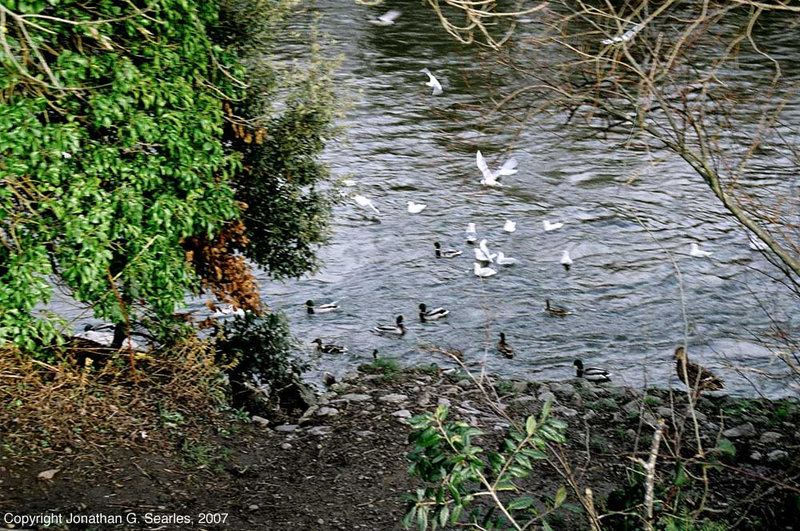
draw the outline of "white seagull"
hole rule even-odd
[[[498,272],[490,267],[482,267],[479,263],[475,262],[474,265],[474,274],[479,277],[484,278],[494,275]]]
[[[370,24],[371,23],[378,26],[388,26],[394,24],[394,21],[403,13],[398,10],[390,10],[379,17],[370,20]]]
[[[543,220],[543,224],[545,232],[546,231],[550,231],[558,229],[562,227],[563,227],[564,223],[560,222],[552,223],[551,222],[547,220]]]
[[[414,214],[419,213],[426,208],[426,204],[420,204],[416,203],[413,201],[408,201],[408,212]]]
[[[504,163],[499,169],[494,172],[490,170],[480,150],[478,150],[476,154],[476,163],[483,176],[479,184],[486,186],[502,186],[499,180],[500,177],[517,173],[517,168],[518,163],[516,159],[511,158]]]
[[[713,254],[710,252],[701,250],[696,243],[692,243],[690,247],[690,256],[700,258],[710,257]]]
[[[475,259],[482,262],[487,262],[492,263],[497,255],[490,252],[486,243],[487,239],[482,239],[479,245],[479,247],[474,249],[475,255]]]
[[[498,265],[509,266],[519,263],[517,259],[510,257],[506,257],[503,252],[498,252],[496,260]]]
[[[466,241],[469,243],[474,243],[477,239],[476,227],[475,223],[468,223],[466,230]]]
[[[354,199],[359,206],[364,207],[368,207],[372,209],[375,213],[380,214],[379,210],[375,207],[371,200],[361,195],[354,195]]]
[[[516,222],[507,219],[504,225],[503,230],[507,232],[512,233],[516,230]]]
[[[612,38],[603,39],[601,42],[602,44],[607,45],[615,44],[630,41],[644,26],[640,24],[634,26],[630,29],[625,32],[620,36],[616,36]]]
[[[561,258],[560,263],[564,266],[565,270],[569,271],[570,268],[573,263],[573,261],[569,254],[569,250],[564,250]]]
[[[437,79],[428,69],[429,68],[425,68],[419,71],[429,75],[429,81],[425,84],[433,89],[432,93],[433,97],[442,93],[442,87],[440,83]]]

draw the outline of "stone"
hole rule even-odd
[[[574,409],[566,407],[561,406],[561,407],[556,408],[556,412],[561,416],[568,418],[574,417],[578,415],[578,411]]]
[[[536,400],[536,397],[529,395],[522,395],[512,398],[511,401],[513,403],[518,403],[522,404],[531,402]]]
[[[334,402],[347,401],[354,402],[365,401],[373,399],[370,395],[366,394],[358,394],[352,393],[350,394],[341,395],[337,400],[331,401]]]
[[[403,394],[390,394],[379,397],[378,400],[387,403],[400,403],[404,402],[408,400],[408,396]]]
[[[333,432],[333,428],[331,426],[321,425],[319,426],[315,426],[307,430],[308,433],[312,435],[319,436],[329,435]]]
[[[759,439],[759,442],[765,444],[772,444],[776,443],[779,439],[783,437],[781,433],[769,431],[763,433]]]
[[[511,391],[517,394],[525,393],[527,390],[528,385],[527,382],[521,381],[514,381],[511,385]]]
[[[423,391],[419,396],[417,400],[417,404],[422,407],[425,407],[429,405],[431,400],[430,393],[427,391]]]
[[[548,391],[546,392],[539,393],[538,397],[537,397],[540,401],[544,402],[550,399],[553,403],[557,402],[556,396],[551,392]]]
[[[660,407],[656,408],[656,414],[663,418],[667,419],[671,419],[673,415],[673,411],[672,408],[661,406],[663,407]]]
[[[287,442],[281,444],[281,448],[285,450],[289,450],[293,448],[292,444],[291,444]]]
[[[320,407],[316,413],[316,415],[320,417],[329,416],[334,416],[339,414],[339,410],[335,408],[331,407]]]
[[[551,383],[550,386],[551,391],[558,397],[563,399],[567,399],[571,397],[576,392],[574,386],[568,383]]]
[[[256,504],[252,504],[248,506],[248,509],[251,511],[256,511],[260,509],[260,507]]]
[[[347,383],[355,381],[359,379],[359,373],[356,371],[349,371],[343,375],[341,379],[341,381]]]
[[[756,435],[756,430],[754,426],[751,422],[747,422],[738,426],[730,428],[724,431],[723,432],[723,436],[730,439],[744,437],[752,437]]]
[[[444,405],[448,407],[452,406],[451,405],[451,401],[448,398],[440,397],[438,400],[437,404],[440,405]]]
[[[467,389],[472,387],[473,383],[471,379],[463,379],[458,381],[456,385],[462,389]]]
[[[758,451],[753,451],[750,455],[750,459],[754,461],[760,461],[764,458],[763,457],[762,453]]]
[[[598,416],[598,414],[593,410],[589,410],[583,415],[583,419],[588,422],[592,420]]]
[[[767,456],[767,460],[770,462],[774,462],[783,460],[788,458],[789,454],[783,450],[775,450],[768,453]]]
[[[627,413],[631,414],[638,413],[640,409],[641,405],[640,400],[632,400],[624,405],[622,409]]]
[[[374,432],[367,430],[361,430],[356,432],[356,435],[360,437],[367,438],[374,436]]]
[[[399,410],[392,413],[392,416],[402,418],[402,419],[409,418],[412,416],[410,411],[406,409],[401,409],[403,410]]]
[[[334,375],[331,373],[326,371],[323,373],[322,380],[323,384],[327,387],[328,387],[336,383],[336,379]]]
[[[297,430],[299,426],[298,425],[288,424],[283,424],[285,425],[280,425],[275,427],[274,430],[278,432],[293,432]]]
[[[260,416],[255,415],[251,417],[252,422],[260,425],[266,428],[269,424],[269,420],[265,418]]]

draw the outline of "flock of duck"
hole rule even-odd
[[[475,275],[482,279],[496,275],[498,271],[493,266],[512,266],[518,263],[517,259],[505,256],[503,252],[491,252],[485,238],[478,241],[475,223],[469,223],[465,231],[467,243],[472,244],[475,259],[473,269]],[[723,389],[722,382],[707,370],[695,364],[689,362],[683,347],[678,347],[674,357],[679,378],[698,393],[703,389]],[[501,177],[517,174],[518,161],[512,157],[492,171],[479,149],[476,153],[476,164],[481,174],[480,185],[487,187],[502,187]],[[609,382],[611,374],[608,370],[596,367],[585,367],[581,359],[576,359],[573,364],[576,369],[576,376],[594,382]],[[401,337],[407,332],[404,315],[397,315],[394,324],[379,324],[370,331],[379,335]],[[450,312],[440,307],[429,309],[423,302],[418,305],[420,322],[431,322],[447,317]],[[338,302],[316,305],[310,299],[306,304],[307,313],[312,315],[332,312],[339,308]],[[444,248],[438,240],[434,244],[434,256],[439,259],[451,259],[462,255],[461,249]],[[318,338],[313,341],[318,352],[325,354],[341,354],[347,352],[347,347],[323,343],[322,339]],[[391,26],[402,13],[395,9],[369,21],[378,26]],[[507,341],[505,333],[500,331],[496,349],[499,354],[510,359],[514,357],[514,351]],[[429,77],[425,84],[432,89],[432,97],[443,93],[442,84],[427,67],[420,71]],[[551,304],[550,300],[546,298],[544,310],[552,317],[563,318],[571,314],[568,310]],[[381,214],[370,198],[357,194],[352,197],[361,208],[369,209],[376,214]],[[710,252],[702,250],[693,242],[689,253],[691,257],[704,258],[711,256]],[[542,220],[543,231],[549,232],[562,228],[565,223]],[[563,250],[560,263],[567,272],[574,263],[568,250]],[[418,214],[426,208],[425,204],[408,201],[407,209],[410,214]],[[512,234],[516,229],[516,221],[506,220],[503,230]],[[630,39],[639,28],[635,28],[618,39]],[[356,183],[346,180],[343,184],[351,186]],[[372,355],[377,358],[377,350]]]

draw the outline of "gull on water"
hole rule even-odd
[[[365,208],[368,207],[372,209],[375,213],[380,214],[379,210],[375,207],[371,200],[361,195],[354,195],[354,199],[358,205]]]
[[[498,252],[496,260],[498,265],[510,266],[518,263],[517,259],[510,257],[506,257],[503,252]]]
[[[690,256],[700,258],[710,257],[713,254],[710,252],[701,250],[697,243],[692,243],[690,247]]]
[[[482,267],[478,262],[474,262],[474,274],[479,277],[484,278],[494,275],[498,272],[490,267]]]
[[[388,26],[394,24],[394,21],[403,13],[398,10],[391,10],[374,19],[370,19],[370,23],[379,26]]]
[[[497,255],[490,252],[486,243],[487,239],[482,239],[479,245],[479,247],[474,249],[475,255],[475,259],[482,262],[487,262],[492,263]]]
[[[545,232],[546,231],[550,231],[558,229],[562,227],[563,227],[564,223],[560,222],[552,223],[551,222],[547,220],[543,220],[543,224]]]
[[[571,258],[568,250],[564,250],[561,258],[560,263],[564,266],[565,270],[569,271],[570,268],[573,263],[573,262],[572,258]]]
[[[419,213],[426,208],[426,205],[424,204],[415,203],[414,201],[408,201],[408,212],[414,214]]]
[[[518,164],[517,160],[512,157],[505,162],[499,169],[494,172],[490,170],[480,150],[478,150],[476,154],[476,163],[483,176],[479,184],[486,186],[503,186],[499,181],[500,177],[517,173],[518,170],[516,168]]]
[[[474,243],[477,239],[476,227],[475,223],[468,223],[466,230],[466,241],[469,243]]]
[[[516,222],[507,219],[504,225],[503,230],[507,232],[512,233],[516,230]]]
[[[425,68],[419,71],[428,75],[429,81],[425,84],[433,89],[432,93],[433,97],[442,93],[442,87],[440,83],[436,77],[430,72],[428,68]]]

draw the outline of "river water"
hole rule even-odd
[[[488,371],[506,378],[564,379],[574,376],[573,359],[609,369],[618,384],[676,386],[672,353],[683,340],[685,328],[678,277],[670,255],[681,270],[691,357],[721,374],[733,394],[792,394],[785,382],[767,380],[744,368],[784,373],[784,365],[760,342],[774,320],[784,326],[797,326],[798,300],[761,271],[775,272],[761,255],[749,248],[747,235],[725,212],[698,176],[675,157],[651,167],[643,151],[622,150],[551,123],[519,124],[486,113],[492,102],[519,86],[493,76],[476,49],[453,42],[424,7],[412,3],[369,10],[344,1],[321,3],[322,29],[338,40],[332,49],[345,57],[337,80],[354,101],[345,119],[346,139],[328,148],[325,157],[335,175],[356,181],[347,191],[369,197],[381,213],[374,217],[350,199],[336,209],[332,242],[320,252],[325,265],[318,274],[282,284],[261,279],[267,304],[289,315],[294,333],[306,343],[316,338],[349,347],[349,354],[318,357],[312,380],[324,369],[339,375],[370,359],[373,349],[404,364],[449,363],[425,348],[431,345],[462,350],[469,364],[486,363]],[[471,221],[491,248],[521,261],[486,280],[473,276],[473,247],[465,242],[464,229]],[[504,178],[504,188],[480,187],[474,152],[480,149],[494,168],[511,154],[520,161],[518,174]],[[400,339],[378,337],[369,330],[379,322],[391,323],[399,313],[405,316],[409,332]],[[764,169],[765,184],[779,188],[795,178],[796,165]],[[341,311],[308,317],[302,304],[308,299],[322,302],[339,301]],[[417,305],[450,309],[448,318],[434,323],[419,323]],[[392,7],[404,11],[392,27],[370,25],[369,19]],[[502,330],[516,354],[512,361],[499,356],[493,348]],[[567,318],[554,318],[543,311],[546,297],[573,312]],[[464,251],[461,257],[436,260],[433,242]],[[444,93],[432,97],[423,68],[428,67],[444,85]],[[691,242],[714,254],[707,259],[688,256]],[[568,249],[575,263],[568,273],[559,263],[562,251]],[[420,214],[408,214],[406,204],[411,200],[428,205]],[[542,221],[564,222],[562,229],[544,232]],[[515,233],[502,230],[507,219],[518,223]]]

